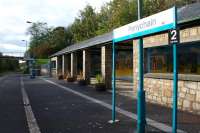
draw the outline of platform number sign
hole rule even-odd
[[[171,44],[175,43],[179,43],[179,30],[177,29],[172,29],[174,30],[170,30],[169,33],[169,43]]]

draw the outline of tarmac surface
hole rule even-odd
[[[26,119],[22,97],[20,89],[20,80],[18,75],[14,75],[10,76],[2,77],[0,79],[0,121],[0,133],[28,133],[28,129]]]
[[[63,80],[58,80],[46,77],[31,79],[27,76],[15,74],[0,78],[0,104],[1,108],[0,113],[0,133],[28,133],[30,129],[29,125],[31,120],[29,120],[25,111],[26,110],[25,106],[31,106],[38,127],[42,133],[115,133],[132,133],[136,131],[137,121],[120,113],[117,113],[117,118],[120,122],[112,124],[108,123],[111,118],[111,110],[99,104],[87,99],[86,98],[89,97],[96,99],[110,105],[112,104],[111,97],[112,99],[111,92],[97,92],[92,86],[80,86],[75,83],[68,83]],[[200,133],[200,116],[185,112],[179,111],[178,114],[178,128],[189,133]],[[147,113],[147,117],[158,122],[171,126],[171,111],[172,109],[153,104],[147,103],[146,109]],[[117,95],[117,107],[126,111],[136,114],[137,108],[137,101],[128,97]],[[19,79],[23,80],[24,88],[29,99],[30,105],[25,105],[23,101],[21,90],[22,86]],[[147,123],[146,131],[149,133],[162,133],[163,131],[154,127]],[[62,88],[65,87],[75,91],[75,94]],[[85,98],[78,95],[76,93],[88,96]],[[51,82],[44,81],[46,80]]]

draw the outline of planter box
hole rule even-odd
[[[67,82],[74,82],[75,80],[75,78],[73,77],[68,77],[66,78]]]
[[[95,84],[95,89],[98,91],[105,91],[106,89],[105,84],[103,83],[99,83]]]
[[[78,84],[81,86],[85,86],[87,84],[86,80],[78,80]]]
[[[57,79],[60,80],[64,79],[63,78],[63,75],[58,75]]]

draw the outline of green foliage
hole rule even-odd
[[[0,73],[10,71],[15,71],[19,69],[19,64],[18,60],[12,57],[5,56],[1,56],[0,61]]]
[[[104,83],[104,80],[101,74],[97,74],[96,76],[96,80],[98,84],[100,83]]]
[[[36,59],[36,64],[39,65],[48,64],[49,63],[49,59]]]
[[[85,10],[80,11],[80,13],[79,17],[75,19],[74,23],[71,26],[71,31],[73,34],[73,38],[75,42],[77,42],[88,39],[89,38],[96,36],[96,33],[95,33],[98,27],[97,24],[98,26],[97,16],[94,9],[93,10],[92,6],[88,5],[83,9]]]
[[[95,10],[92,6],[88,5],[82,10],[79,12],[79,16],[75,18],[74,22],[66,28],[62,27],[51,28],[47,26],[47,24],[42,22],[34,23],[32,25],[28,30],[28,32],[31,36],[30,48],[29,51],[32,57],[39,58],[46,58],[50,55],[62,49],[67,46],[93,37],[99,35],[112,31],[113,29],[132,22],[137,20],[137,0],[112,0],[102,6],[99,12],[95,11]],[[143,0],[143,17],[146,17],[164,10],[176,5],[179,7],[188,4],[192,3],[196,0]]]
[[[184,6],[185,5],[190,4],[194,2],[194,0],[144,0],[143,6],[144,5],[143,11],[144,13],[143,17],[144,17],[160,12],[169,8],[176,5],[178,7]]]
[[[38,58],[47,58],[52,54],[58,51],[71,44],[72,42],[72,35],[68,28],[66,29],[63,27],[49,28],[46,23],[43,23],[39,22],[37,23],[33,23],[33,24],[28,30],[28,34],[30,34],[31,35],[30,48],[29,50],[31,57]]]

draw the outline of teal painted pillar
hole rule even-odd
[[[138,46],[139,58],[138,57],[139,63],[139,69],[138,78],[139,76],[138,86],[137,101],[138,101],[137,104],[137,113],[138,117],[137,120],[137,132],[140,133],[144,133],[145,131],[146,120],[145,116],[146,118],[145,105],[146,107],[145,103],[145,99],[144,82],[144,78],[143,73],[144,75],[143,60],[143,39],[141,38],[139,38]],[[138,0],[138,20],[142,18],[142,0]]]
[[[178,96],[177,92],[178,88],[178,72],[177,67],[178,69],[177,65],[178,67],[177,62],[178,62],[177,53],[177,44],[179,43],[175,43],[171,44],[173,45],[173,108],[172,123],[172,133],[177,133],[177,108]],[[175,14],[174,18],[175,22],[175,26],[174,29],[177,29],[177,9],[176,7],[174,8],[175,12],[174,10]]]
[[[137,132],[140,133],[144,133],[145,131],[146,120],[146,116],[145,105],[146,107],[145,98],[144,84],[143,67],[143,39],[139,39],[138,45],[139,55],[139,69],[138,78],[139,76],[138,86],[137,101],[138,101],[137,104],[137,113],[138,117],[137,122]]]
[[[116,76],[115,65],[116,67],[115,60],[115,43],[113,40],[112,47],[112,122],[115,122],[116,120],[116,106],[115,108],[116,104],[116,83],[115,82]]]

